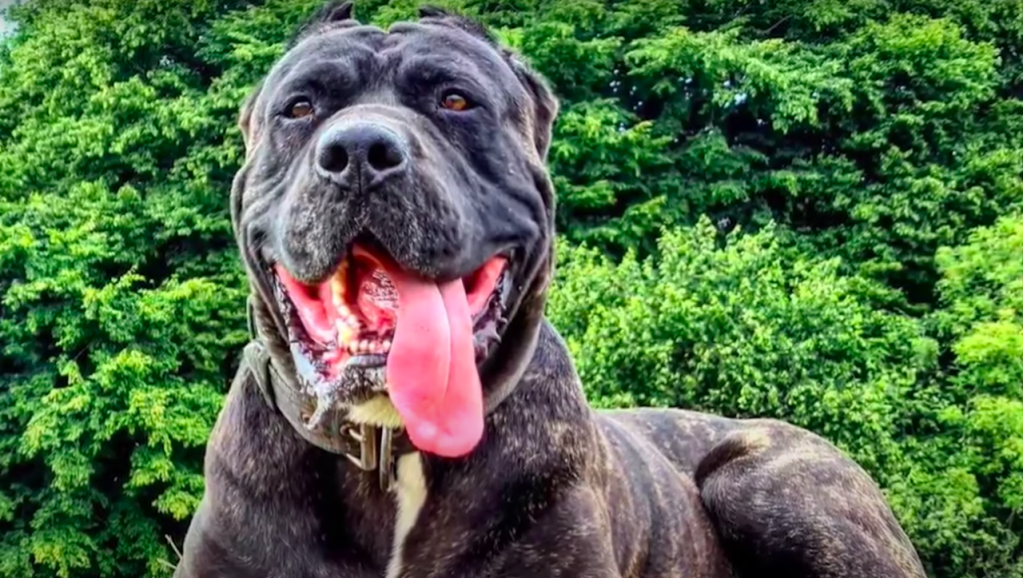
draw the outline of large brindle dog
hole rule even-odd
[[[253,337],[207,448],[205,497],[189,528],[176,578],[516,578],[923,577],[919,558],[869,475],[820,437],[777,421],[727,419],[685,411],[651,410],[596,412],[588,406],[568,351],[542,313],[552,272],[554,193],[544,165],[558,105],[543,81],[477,24],[439,10],[423,9],[419,22],[395,24],[386,31],[356,23],[348,3],[327,5],[302,32],[242,109],[247,156],[233,186],[232,216],[252,289],[250,308]]]

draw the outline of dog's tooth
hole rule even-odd
[[[347,344],[351,341],[353,334],[353,329],[340,320],[339,319],[336,323],[336,327],[338,334],[338,341],[343,344]]]
[[[330,281],[332,301],[336,308],[341,311],[345,311],[347,308],[344,304],[345,288],[342,275],[335,274]]]
[[[390,340],[385,340],[380,344],[381,346],[381,353],[385,353],[389,351],[391,347],[391,344]]]

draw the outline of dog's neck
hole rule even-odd
[[[321,451],[301,437],[285,419],[262,399],[248,368],[241,369],[211,440],[209,467],[230,472],[225,479],[245,482],[243,494],[256,500],[260,507],[297,520],[305,516],[318,522],[326,548],[357,548],[372,555],[382,569],[394,559],[399,531],[435,535],[439,544],[457,543],[452,536],[476,524],[486,510],[510,488],[548,487],[551,475],[574,480],[588,461],[599,460],[591,451],[594,423],[564,343],[550,325],[544,323],[526,371],[508,398],[487,417],[483,442],[467,457],[453,460],[415,453],[416,459],[398,458],[396,482],[388,492],[381,489],[376,474],[365,472],[340,455]],[[238,497],[236,485],[221,482],[208,488],[218,503],[233,503]],[[431,512],[430,516],[417,516],[420,509]],[[404,551],[403,556],[423,555]],[[519,464],[510,471],[507,463]]]

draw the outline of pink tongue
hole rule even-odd
[[[471,316],[462,280],[439,284],[414,277],[389,266],[387,273],[399,294],[398,318],[387,363],[386,375],[390,398],[401,416],[411,441],[420,450],[444,457],[461,457],[472,451],[480,441],[483,431],[483,413],[482,390],[475,362]]]

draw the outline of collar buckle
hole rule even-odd
[[[344,456],[358,468],[366,472],[378,471],[378,477],[380,486],[383,491],[388,491],[393,487],[396,480],[396,458],[393,451],[394,429],[362,424],[358,426],[342,426],[345,434],[359,443],[359,457],[345,451]]]
[[[343,453],[355,466],[367,472],[375,471],[379,464],[378,460],[380,456],[377,448],[378,428],[370,425],[363,424],[358,426],[351,426],[347,425],[343,426],[347,435],[359,443],[359,457],[347,452]]]
[[[396,481],[396,471],[395,438],[402,431],[364,424],[355,424],[345,423],[340,428],[340,435],[348,437],[358,443],[357,451],[340,451],[348,460],[361,470],[368,473],[378,470],[378,478],[381,489],[386,492],[393,488]],[[286,403],[294,414],[294,404],[289,399],[281,399],[275,389],[282,386],[275,375],[269,353],[262,341],[256,321],[254,296],[250,295],[247,305],[247,322],[250,340],[243,351],[244,360],[249,364],[260,392],[268,405],[276,410],[289,415],[278,403]],[[316,445],[329,451],[339,451],[329,448],[342,440],[334,438],[335,444],[325,443],[321,439],[303,436]],[[343,443],[340,445],[350,447],[351,444]]]

